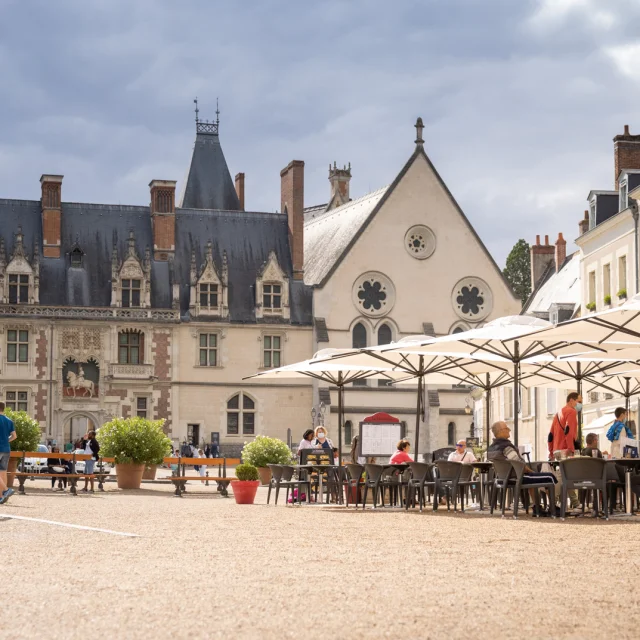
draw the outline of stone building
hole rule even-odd
[[[151,179],[148,207],[65,202],[62,175],[42,175],[40,200],[0,200],[0,394],[10,406],[31,412],[41,424],[45,438],[67,442],[114,415],[165,418],[167,431],[175,443],[187,438],[200,442],[218,437],[224,450],[233,451],[254,435],[264,433],[284,438],[290,428],[295,441],[311,421],[311,407],[329,407],[325,420],[332,432],[337,428],[333,390],[314,383],[242,380],[256,371],[302,360],[325,347],[356,347],[394,341],[411,334],[446,334],[517,312],[518,303],[494,262],[425,153],[420,119],[413,153],[390,185],[359,198],[350,199],[351,167],[329,166],[330,197],[328,204],[304,208],[304,162],[293,160],[281,173],[281,213],[245,212],[244,173],[231,178],[218,137],[219,123],[197,121],[195,146],[181,198],[176,202],[176,181]],[[465,411],[468,390],[448,387],[427,390],[424,449],[433,449],[469,432],[471,418]],[[415,388],[395,389],[379,381],[368,381],[347,391],[347,438],[354,434],[360,419],[378,409],[394,412],[414,428]]]

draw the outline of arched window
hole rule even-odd
[[[82,267],[82,258],[83,254],[81,250],[77,247],[70,252],[70,263],[71,267],[78,268]]]
[[[448,425],[448,445],[450,446],[454,446],[456,442],[456,426],[454,422],[450,422]]]
[[[238,393],[228,400],[227,405],[227,434],[232,435],[239,435],[240,424],[242,424],[242,435],[254,435],[255,431],[255,402],[251,397],[244,393]]]
[[[144,361],[144,333],[135,331],[123,331],[118,334],[118,364],[142,364]]]
[[[353,327],[352,334],[352,348],[363,348],[367,346],[367,335],[365,326],[359,322]],[[367,382],[365,378],[361,380],[357,380],[353,383],[355,387],[356,386],[367,386]]]
[[[346,445],[350,445],[352,441],[352,422],[350,421],[346,421],[344,425],[344,444]]]
[[[378,341],[378,345],[383,345],[392,343],[392,335],[391,328],[386,324],[382,324],[378,329],[377,335]],[[384,379],[378,379],[378,386],[391,386],[391,381]]]
[[[456,334],[461,333],[465,330],[462,327],[458,326],[453,330],[452,334]]]

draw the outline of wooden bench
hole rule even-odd
[[[37,473],[24,471],[26,458],[53,459],[66,460],[71,462],[72,470],[75,470],[75,462],[82,460],[89,460],[92,456],[87,454],[63,453],[23,452],[11,452],[11,457],[16,457],[20,458],[18,469],[14,474],[19,483],[18,491],[20,495],[25,495],[25,482],[27,478],[50,478],[61,479],[66,478],[70,486],[70,493],[77,496],[77,481],[82,478],[87,479],[98,479],[98,489],[104,492],[104,485],[105,478],[109,476],[110,472],[103,471],[103,463],[109,459],[99,459],[98,464],[99,470],[93,474],[79,473],[61,473],[39,472]]]
[[[179,456],[164,458],[163,463],[171,465],[177,465],[177,468],[170,478],[175,487],[175,496],[180,497],[186,492],[186,483],[189,481],[200,481],[208,484],[208,480],[217,482],[217,489],[223,497],[228,497],[228,486],[233,478],[227,477],[227,465],[237,465],[241,463],[241,460],[236,458],[188,458]],[[190,465],[212,467],[218,466],[218,476],[214,476],[186,475],[186,466]]]

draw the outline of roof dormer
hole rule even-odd
[[[269,255],[268,259],[260,271],[256,280],[256,319],[281,317],[286,320],[290,319],[289,292],[289,280],[278,262],[275,252],[272,251]]]

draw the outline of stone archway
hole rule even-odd
[[[71,443],[75,443],[80,438],[89,430],[96,430],[101,425],[96,416],[88,412],[80,411],[76,411],[69,414],[65,417],[63,429],[63,442],[65,449]]]

